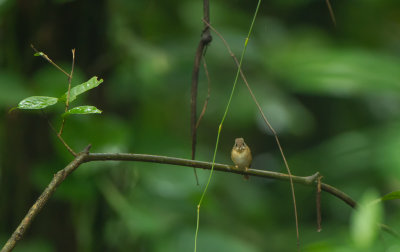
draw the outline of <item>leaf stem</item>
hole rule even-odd
[[[35,52],[37,54],[46,60],[55,67],[62,72],[67,76],[70,77],[70,75],[63,69],[51,60],[45,53],[41,52],[38,51],[33,45],[32,43],[31,46],[31,47]]]
[[[65,105],[65,114],[68,110],[69,106],[70,93],[71,87],[71,83],[73,75],[75,62],[75,49],[72,49],[72,64],[71,71],[68,77],[68,86],[67,97]],[[65,117],[63,117],[60,129],[58,135],[61,136],[62,134],[65,123]]]

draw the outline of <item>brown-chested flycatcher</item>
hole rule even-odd
[[[232,149],[231,156],[232,161],[234,162],[235,166],[237,169],[246,171],[250,168],[252,160],[252,157],[250,149],[245,143],[243,138],[235,138],[235,143]],[[244,175],[245,180],[246,179],[250,179],[248,175]]]

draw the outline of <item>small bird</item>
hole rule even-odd
[[[250,168],[252,160],[252,157],[250,149],[245,143],[243,138],[235,138],[235,143],[232,149],[231,156],[232,161],[234,162],[235,166],[237,169],[246,171]],[[249,175],[244,175],[245,180],[249,179]]]

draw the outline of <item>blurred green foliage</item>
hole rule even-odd
[[[91,142],[93,152],[127,152],[155,154],[190,158],[190,133],[189,126],[190,82],[195,51],[203,25],[201,1],[145,1],[3,0],[0,4],[0,111],[3,115],[0,119],[0,243],[3,244],[56,171],[62,168],[71,161],[71,156],[60,143],[40,113],[15,111],[8,115],[9,109],[28,96],[46,95],[57,97],[67,89],[67,77],[39,57],[34,58],[31,43],[68,71],[71,63],[71,49],[76,47],[76,65],[73,86],[96,76],[105,79],[103,84],[76,101],[76,106],[91,104],[102,109],[103,115],[72,116],[66,121],[64,138],[78,152]],[[310,175],[318,171],[324,176],[323,181],[341,189],[357,200],[367,201],[400,189],[400,70],[400,2],[396,0],[374,1],[331,1],[337,20],[337,28],[332,25],[325,1],[274,1],[263,2],[248,49],[243,68],[257,98],[279,135],[293,174]],[[196,205],[203,187],[196,187],[192,169],[148,163],[98,162],[83,165],[62,184],[37,218],[14,251],[189,251],[193,249]],[[289,183],[253,178],[244,182],[241,176],[216,172],[202,208],[198,251],[295,251],[296,233]],[[380,215],[383,222],[400,232],[399,199],[382,202],[383,211],[356,213],[341,201],[327,194],[322,194],[322,233],[316,233],[315,189],[295,185],[299,214],[301,251],[399,251],[398,239],[378,230],[377,239],[370,239],[365,244],[357,223],[373,223]],[[271,135],[266,129],[244,85],[240,82],[223,128],[217,162],[230,163],[229,154],[235,137],[244,137],[254,155],[253,168],[285,172],[278,150]],[[218,125],[227,101],[235,73],[235,65],[218,37],[214,35],[206,55],[211,81],[211,98],[198,134],[198,160],[211,161]],[[239,56],[256,3],[245,1],[211,1],[211,23],[226,39],[235,53]],[[52,106],[46,114],[55,126],[59,127],[64,107]],[[206,96],[207,82],[202,70],[199,88],[199,107]],[[203,186],[210,171],[198,170]]]
[[[367,190],[360,201],[360,207],[353,213],[352,217],[351,232],[353,240],[357,249],[364,250],[370,248],[376,239],[380,228],[376,223],[381,223],[382,219],[382,206],[380,202],[372,203],[375,199],[379,197],[377,193],[373,190]]]

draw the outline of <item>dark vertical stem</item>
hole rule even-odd
[[[204,115],[206,111],[208,105],[209,97],[210,99],[211,86],[211,82],[208,71],[207,66],[205,59],[204,57],[203,60],[203,66],[207,80],[208,83],[207,96],[203,105],[203,107],[197,122],[196,125],[196,130],[199,126],[200,122]]]
[[[195,157],[197,139],[197,129],[196,125],[198,125],[197,118],[197,100],[198,86],[199,72],[200,62],[205,52],[207,46],[212,40],[209,27],[205,24],[203,29],[199,43],[196,51],[195,58],[192,75],[191,90],[191,127],[192,149],[192,153],[191,157],[194,161]],[[203,0],[203,19],[209,23],[209,0]],[[199,184],[197,174],[195,168],[194,171],[197,184]]]
[[[317,232],[320,232],[322,230],[321,223],[322,219],[321,212],[321,180],[322,176],[318,176],[317,181],[317,185],[316,202],[317,220]]]
[[[329,0],[326,0],[326,2],[330,15],[330,16],[335,27],[336,27],[336,19],[331,5]]]

